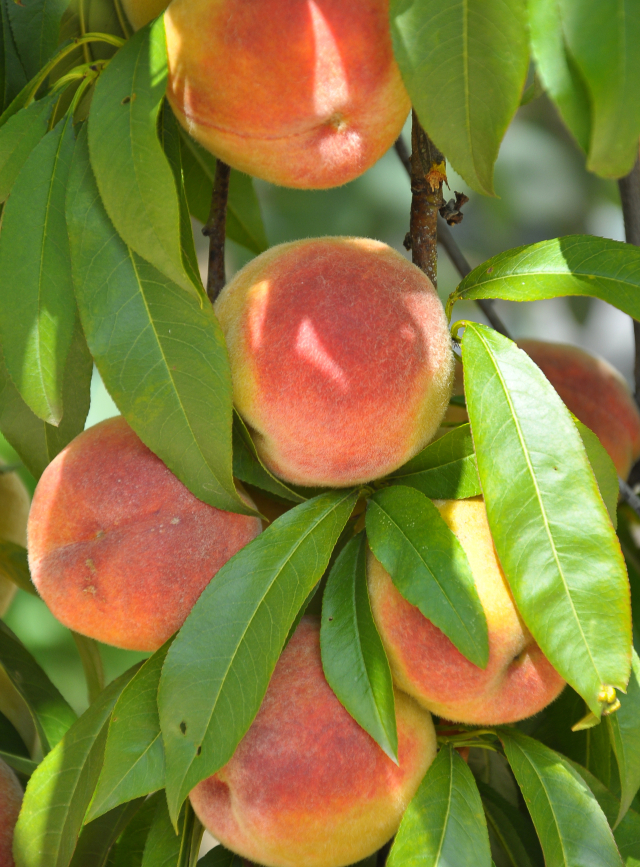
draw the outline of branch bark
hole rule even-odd
[[[626,242],[640,247],[640,157],[629,174],[618,181],[621,199],[625,230]],[[640,401],[640,322],[633,320],[635,344],[635,356],[634,373],[636,401]]]
[[[227,205],[230,175],[230,166],[218,159],[216,165],[216,171],[212,193],[211,206],[208,220],[201,233],[209,238],[208,272],[206,289],[208,298],[213,304],[224,286],[226,281],[225,266],[225,248]]]

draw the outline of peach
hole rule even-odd
[[[350,486],[383,476],[416,454],[434,435],[448,406],[453,370],[453,357],[444,310],[432,283],[419,269],[385,244],[367,239],[328,237],[283,244],[267,251],[245,266],[223,290],[214,306],[226,337],[230,358],[235,405],[250,428],[261,457],[270,470],[289,482],[311,486]]]
[[[36,489],[28,525],[28,551],[33,582],[53,614],[67,627],[108,644],[133,650],[153,651],[163,644],[182,624],[204,588],[224,563],[261,531],[260,519],[218,510],[198,500],[142,442],[122,417],[102,422],[79,435],[48,465]]]
[[[23,795],[21,787],[13,771],[1,758],[0,761],[0,867],[13,867],[14,863],[12,852],[14,829],[20,809]]]
[[[434,501],[442,517],[459,540],[467,555],[487,621],[489,637],[489,661],[484,671],[466,659],[446,636],[401,595],[378,560],[370,552],[367,566],[370,597],[374,618],[387,653],[396,685],[433,713],[457,723],[495,725],[514,722],[535,714],[557,697],[564,687],[564,682],[543,654],[520,618],[495,552],[482,498],[473,498],[468,500]]]
[[[138,30],[157,17],[166,9],[170,0],[121,0],[122,7],[128,19],[134,30]]]
[[[437,750],[432,718],[406,695],[395,694],[399,747],[397,766],[343,708],[324,678],[320,653],[318,621],[304,617],[277,664],[260,711],[230,761],[218,773],[198,784],[189,796],[197,816],[214,837],[245,858],[268,867],[339,867],[359,861],[377,850],[397,831],[403,812],[416,791]]]
[[[596,434],[613,461],[619,476],[626,479],[632,466],[640,456],[640,412],[626,381],[609,363],[574,346],[528,339],[517,343],[540,368],[573,414]]]
[[[411,106],[393,55],[388,18],[388,0],[360,0],[355,4],[337,0],[173,0],[165,16],[169,70],[167,97],[178,119],[196,140],[231,166],[276,184],[301,188],[325,188],[341,185],[360,175],[381,157],[398,137]]]
[[[2,472],[2,466],[0,461],[0,541],[7,541],[22,546],[26,546],[26,531],[30,502],[30,498],[26,488],[16,472]],[[5,614],[17,590],[16,586],[3,571],[0,563],[0,617]]]

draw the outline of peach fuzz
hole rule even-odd
[[[28,525],[29,561],[34,585],[54,615],[70,629],[118,647],[143,651],[157,650],[183,623],[200,594],[222,565],[261,531],[260,519],[218,510],[198,500],[142,442],[122,417],[102,422],[81,434],[48,465],[36,489]]]
[[[122,7],[131,25],[136,31],[160,15],[167,7],[170,0],[121,0]]]
[[[289,482],[311,486],[348,486],[381,477],[410,459],[434,436],[448,405],[453,369],[453,357],[444,309],[429,279],[401,255],[381,242],[365,239],[327,237],[278,245],[252,261],[223,289],[215,305],[229,350],[235,405],[250,428],[257,448],[268,468]]]
[[[529,339],[518,341],[519,347],[525,351],[542,371],[571,412],[597,435],[613,462],[620,477],[626,480],[632,466],[640,456],[640,413],[626,381],[609,363],[574,346]]]
[[[165,16],[169,70],[168,99],[178,119],[196,140],[233,167],[276,184],[300,188],[326,188],[341,185],[364,173],[393,145],[410,111],[410,101],[393,55],[388,16],[388,0],[360,0],[355,4],[338,0],[173,0]]]
[[[510,723],[529,717],[541,710],[561,693],[565,683],[543,654],[520,618],[495,552],[482,498],[456,501],[434,501],[440,513],[465,550],[487,620],[489,639],[489,663],[484,671],[466,659],[446,636],[401,595],[378,560],[370,552],[368,562],[368,582],[373,615],[387,653],[396,685],[433,713],[457,723],[492,725]]]
[[[0,758],[0,867],[13,867],[14,863],[12,851],[14,831],[21,805],[23,793],[20,785],[13,771],[4,761]]]
[[[25,547],[27,541],[26,534],[27,522],[30,504],[29,492],[16,472],[2,472],[2,465],[0,461],[0,541],[6,541]],[[0,566],[0,616],[4,615],[15,595],[17,588]]]
[[[376,851],[397,831],[403,813],[437,752],[432,717],[407,696],[396,693],[396,710],[399,744],[397,766],[343,708],[325,680],[321,664],[318,621],[304,617],[277,664],[260,711],[230,761],[218,773],[199,784],[189,795],[197,816],[216,839],[245,858],[268,867],[341,867],[361,860]]]

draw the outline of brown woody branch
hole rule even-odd
[[[216,165],[216,171],[212,193],[211,206],[207,224],[203,227],[202,232],[209,240],[208,272],[206,289],[208,298],[213,304],[226,282],[225,265],[225,248],[227,205],[230,175],[230,166],[218,159]]]

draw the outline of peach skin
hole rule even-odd
[[[222,565],[261,531],[260,519],[218,510],[198,500],[142,442],[122,417],[102,422],[81,434],[48,465],[36,489],[28,525],[29,562],[34,585],[54,615],[70,629],[117,647],[145,651],[157,650],[182,624],[204,588]]]
[[[362,174],[393,145],[410,111],[410,101],[393,55],[388,16],[388,0],[360,0],[355,4],[338,0],[173,0],[165,15],[169,71],[167,97],[178,119],[197,141],[233,167],[279,185],[301,188],[326,188],[341,185]]]
[[[404,811],[436,754],[435,732],[430,715],[406,695],[395,694],[399,747],[397,766],[343,708],[324,678],[320,656],[319,621],[304,617],[277,664],[259,713],[232,758],[218,773],[200,783],[189,795],[198,818],[216,839],[248,860],[270,867],[341,867],[358,861],[378,850],[397,830]]]
[[[13,770],[0,758],[0,867],[14,867],[14,862],[12,851],[14,831],[21,805],[23,792]]]
[[[160,15],[167,7],[170,0],[121,0],[122,7],[131,25],[136,31]]]
[[[29,492],[16,472],[4,472],[0,461],[0,541],[7,541],[25,547],[27,542],[26,535],[27,521],[30,504]],[[0,565],[0,617],[5,614],[17,590],[16,586],[3,571]]]
[[[632,466],[640,456],[640,413],[625,379],[605,360],[574,346],[529,339],[517,343],[540,368],[568,408],[579,420],[596,434],[611,458],[620,477],[626,480]]]
[[[230,358],[235,405],[252,432],[258,452],[270,470],[291,483],[310,486],[351,486],[383,476],[414,456],[434,436],[447,407],[452,384],[453,356],[444,309],[429,279],[401,255],[381,242],[365,239],[328,237],[283,244],[266,251],[243,268],[221,293],[214,307],[225,334]]]
[[[401,595],[378,560],[368,552],[368,582],[373,615],[387,653],[396,685],[433,713],[453,722],[470,724],[495,725],[515,722],[537,713],[560,694],[565,683],[543,654],[520,618],[495,552],[489,529],[483,499],[434,501],[444,520],[460,541],[467,555],[487,621],[489,637],[489,660],[486,669],[482,670],[466,659],[446,636]]]

